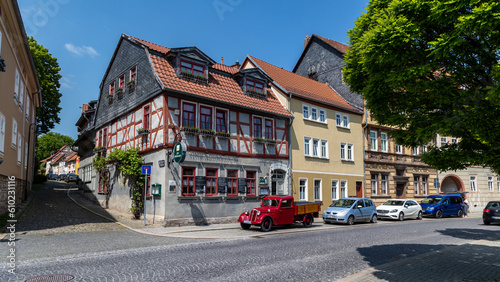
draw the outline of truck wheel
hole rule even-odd
[[[268,217],[264,219],[261,224],[261,231],[266,232],[270,231],[272,227],[272,222],[271,218]]]
[[[250,229],[251,225],[250,224],[240,223],[241,228],[246,230]]]
[[[312,226],[313,221],[313,217],[310,215],[306,215],[306,216],[303,222],[303,226],[307,228]]]

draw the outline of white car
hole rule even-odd
[[[421,206],[417,202],[413,200],[405,199],[391,199],[376,208],[379,219],[397,219],[401,221],[408,218],[422,219],[422,215],[423,215]]]

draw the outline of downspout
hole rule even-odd
[[[364,189],[364,193],[363,197],[366,197],[367,192],[366,189],[366,158],[366,148],[365,144],[366,136],[366,128],[368,125],[368,115],[366,109],[366,101],[364,100],[363,114],[365,119],[365,124],[363,127],[363,168],[364,184],[363,182]]]
[[[289,172],[290,170],[289,177],[290,195],[293,196],[293,180],[292,159],[291,140],[291,130],[294,117],[293,114],[290,120],[289,124],[288,143],[289,163]],[[289,95],[288,106],[288,110],[291,114],[290,108],[291,110],[291,102],[292,94],[293,93],[289,92],[290,96]]]

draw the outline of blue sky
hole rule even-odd
[[[57,57],[61,70],[61,122],[51,131],[77,138],[77,131],[75,124],[81,113],[81,105],[97,98],[101,81],[122,33],[130,35],[171,48],[191,46],[197,47],[217,62],[223,57],[224,63],[230,65],[237,61],[242,62],[246,55],[251,55],[288,70],[292,70],[303,49],[304,37],[314,33],[346,44],[348,40],[347,31],[354,26],[354,22],[365,10],[369,0],[264,1],[258,0],[196,0],[184,1],[162,0],[144,0],[140,1],[118,0],[97,1],[93,0],[18,0],[27,33],[49,50],[53,57]]]

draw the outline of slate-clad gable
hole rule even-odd
[[[161,87],[153,71],[146,51],[143,47],[133,43],[123,37],[101,85],[98,106],[96,117],[96,129],[118,117],[130,111],[147,100],[152,98],[160,92]],[[125,86],[123,95],[115,95],[112,102],[105,96],[109,91],[109,84],[114,81],[117,88],[120,76],[125,75],[125,81],[129,81],[129,72],[133,67],[137,67],[136,87],[132,90]]]

